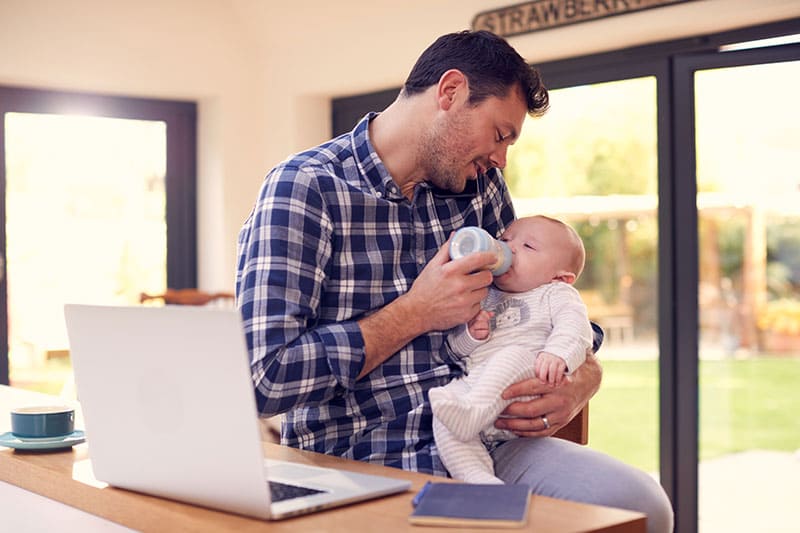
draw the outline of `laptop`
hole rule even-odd
[[[230,309],[173,306],[157,307],[112,307],[67,304],[65,314],[78,399],[81,404],[94,477],[113,486],[262,519],[279,519],[409,490],[408,481],[267,459],[263,457],[255,399],[240,312]]]

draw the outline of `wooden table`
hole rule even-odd
[[[106,486],[92,477],[89,459],[90,441],[66,451],[54,452],[29,452],[0,447],[0,480],[137,530],[146,531],[184,531],[203,532],[234,531],[337,532],[378,531],[384,533],[403,531],[418,533],[447,531],[440,528],[413,526],[408,523],[412,497],[427,480],[443,481],[440,478],[303,451],[270,443],[263,444],[266,457],[320,466],[332,466],[360,472],[390,476],[410,480],[413,488],[409,492],[281,521],[268,522]],[[632,533],[645,531],[645,516],[637,512],[565,501],[533,495],[526,530],[540,533],[590,531]],[[22,405],[53,402],[59,400],[0,385],[0,433],[10,430],[10,409]],[[78,405],[76,428],[83,427]]]

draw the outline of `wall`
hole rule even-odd
[[[321,142],[329,136],[330,98],[399,86],[420,52],[440,34],[467,28],[476,13],[514,4],[520,0],[407,0],[401,3],[384,0],[293,0],[289,2],[255,0],[0,0],[0,84],[74,90],[145,97],[196,100],[199,104],[199,152],[198,201],[200,286],[210,289],[230,288],[235,271],[235,237],[253,202],[264,173],[292,152]],[[795,0],[701,0],[509,38],[510,42],[532,63],[740,27],[800,16],[800,3]]]

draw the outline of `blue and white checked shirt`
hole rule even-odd
[[[446,347],[446,332],[434,332],[417,338],[362,379],[355,381],[364,363],[364,341],[356,321],[381,308],[409,290],[418,274],[455,229],[468,225],[481,226],[497,237],[515,216],[501,172],[493,169],[470,184],[474,191],[457,194],[438,191],[427,184],[417,185],[412,202],[402,195],[369,141],[368,123],[376,114],[369,114],[352,131],[311,150],[292,156],[272,170],[264,181],[256,205],[240,232],[236,286],[238,305],[243,316],[258,407],[264,416],[286,413],[281,435],[284,445],[421,472],[447,475],[433,444],[432,417],[426,391],[463,374],[463,362]]]

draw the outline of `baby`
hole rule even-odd
[[[444,465],[454,478],[475,483],[503,483],[494,474],[493,462],[482,440],[499,441],[516,437],[513,433],[495,429],[493,423],[512,400],[503,400],[500,395],[510,385],[534,376],[556,387],[584,361],[587,350],[592,344],[592,331],[585,306],[573,285],[583,269],[585,254],[583,244],[574,229],[560,221],[542,215],[516,219],[500,237],[512,250],[512,265],[506,273],[496,277],[479,313],[467,324],[454,331],[448,338],[449,347],[458,355],[466,357],[467,371],[464,377],[428,391],[434,417],[433,426],[435,439]],[[544,429],[550,428],[546,417],[542,417]]]

